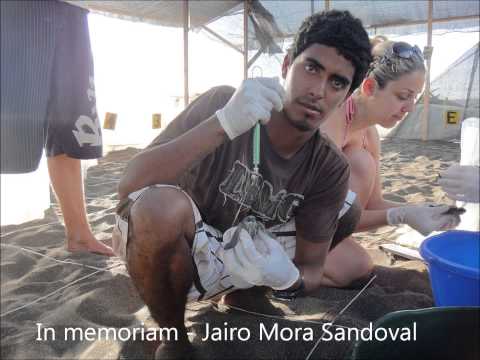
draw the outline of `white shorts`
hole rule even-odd
[[[182,191],[191,202],[195,226],[195,235],[191,251],[193,259],[194,269],[194,275],[193,284],[188,294],[187,299],[188,302],[210,299],[237,290],[231,284],[229,280],[229,275],[224,275],[224,266],[218,254],[223,250],[222,244],[223,238],[222,232],[204,222],[196,205],[187,193],[175,186],[167,185],[156,185],[144,188],[129,195],[132,203],[139,199],[146,190],[152,187],[171,187]],[[268,229],[272,233],[276,236],[277,241],[281,244],[290,258],[293,259],[295,252],[296,239],[295,234],[295,221],[293,217],[289,222],[277,225]],[[123,217],[116,215],[116,224],[113,231],[112,237],[113,249],[116,255],[120,257],[123,261],[126,261],[126,256],[128,237],[128,215]]]
[[[350,190],[348,190],[348,192],[342,208],[338,216],[339,219],[343,217],[350,209],[355,201],[356,197],[356,193]]]

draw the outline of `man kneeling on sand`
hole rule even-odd
[[[136,287],[159,326],[178,329],[177,341],[166,341],[156,350],[156,358],[187,358],[193,356],[184,322],[185,302],[212,298],[255,286],[264,286],[277,290],[279,296],[292,297],[307,293],[322,286],[345,286],[370,274],[372,267],[369,259],[354,258],[349,266],[340,268],[328,260],[329,250],[350,234],[343,229],[354,229],[359,213],[352,206],[342,218],[350,225],[341,227],[343,234],[336,233],[342,208],[348,192],[349,167],[346,160],[333,144],[319,132],[319,126],[364,78],[371,59],[369,38],[360,21],[345,11],[329,11],[312,15],[304,21],[282,66],[283,87],[276,78],[247,79],[236,89],[224,86],[211,89],[193,102],[142,152],[130,161],[119,186],[120,201],[114,238],[116,251],[126,260],[128,270]],[[253,136],[257,122],[261,147],[258,171],[253,165]]]

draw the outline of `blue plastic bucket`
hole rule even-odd
[[[423,242],[420,248],[420,252],[422,256],[428,263],[430,278],[436,306],[480,306],[480,233],[468,231],[449,231],[428,238]]]

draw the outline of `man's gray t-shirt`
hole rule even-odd
[[[269,227],[286,222],[294,216],[297,234],[309,242],[326,242],[331,240],[336,230],[339,212],[343,205],[348,189],[349,168],[347,161],[333,143],[317,131],[294,156],[288,159],[281,157],[272,146],[265,127],[261,125],[260,170],[261,177],[257,177],[252,174],[253,146],[253,129],[238,137],[232,141],[228,140],[211,153],[191,166],[179,179],[178,185],[189,194],[198,207],[205,222],[223,232],[248,215],[254,215]],[[227,103],[236,89],[226,86],[211,89],[194,101],[168,125],[149,147],[166,143],[176,138],[210,117]]]

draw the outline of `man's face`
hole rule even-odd
[[[284,104],[284,113],[292,126],[301,131],[309,131],[316,130],[320,125],[345,98],[350,88],[355,70],[353,64],[338,53],[335,48],[317,44],[313,44],[296,57],[292,64],[286,56],[282,69],[282,74],[285,81],[286,98]]]

